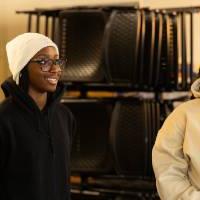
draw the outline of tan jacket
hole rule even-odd
[[[157,189],[160,197],[163,200],[200,200],[200,97],[200,79],[198,79],[192,85],[191,89],[196,99],[191,100],[180,105],[171,113],[165,121],[157,136],[155,144],[153,148],[152,155],[152,159],[153,167],[156,178]]]

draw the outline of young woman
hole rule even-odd
[[[69,178],[70,174],[70,152],[74,127],[74,119],[70,111],[63,105],[59,102],[64,91],[64,86],[59,80],[64,62],[63,60],[59,59],[59,53],[56,44],[47,37],[41,34],[35,33],[25,33],[18,36],[9,42],[6,47],[8,59],[9,67],[13,77],[8,79],[1,85],[6,97],[0,106],[0,200],[70,200],[70,194]]]
[[[200,200],[200,79],[197,79],[192,85],[191,89],[193,94],[195,98],[180,105],[171,113],[164,123],[158,134],[153,150],[152,154],[153,162],[153,166],[155,174],[158,192],[162,200]]]

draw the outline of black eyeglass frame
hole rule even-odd
[[[35,63],[39,64],[42,71],[45,72],[49,72],[52,68],[53,65],[55,65],[59,66],[61,70],[60,69],[61,73],[64,69],[66,65],[67,59],[50,59],[36,58],[31,60],[30,59],[29,63]]]

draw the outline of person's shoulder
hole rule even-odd
[[[1,102],[0,103],[0,114],[2,114],[6,113],[12,109],[12,102],[11,98],[7,98],[5,99]]]
[[[191,116],[199,116],[200,118],[200,98],[196,98],[196,99],[189,100],[181,103],[177,106],[174,109],[169,116],[169,118],[175,120],[175,122],[178,118],[180,121],[181,119],[185,120],[191,118]]]
[[[12,114],[13,110],[13,105],[12,100],[11,98],[7,98],[3,100],[0,104],[0,116],[1,120],[3,118],[5,119],[7,116]]]
[[[68,112],[66,113],[71,112],[69,108],[65,105],[63,103],[59,103],[58,105],[58,109],[64,112]]]
[[[61,113],[61,114],[66,116],[67,115],[69,117],[73,117],[73,115],[71,111],[67,106],[62,103],[59,103],[57,106],[59,113]]]
[[[194,112],[200,111],[200,98],[194,98],[196,99],[189,100],[184,102],[177,106],[175,110],[177,110],[177,112],[179,111],[186,112],[191,111],[189,112],[193,111],[191,112],[195,111]]]

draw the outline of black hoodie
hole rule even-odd
[[[8,79],[1,85],[7,98],[0,104],[0,200],[69,200],[70,198],[69,175],[71,139],[74,129],[74,119],[71,113],[65,106],[60,103],[61,96],[64,90],[64,86],[60,83],[59,83],[55,92],[48,99],[47,105],[43,111],[40,111],[34,100],[19,88],[12,79]]]

